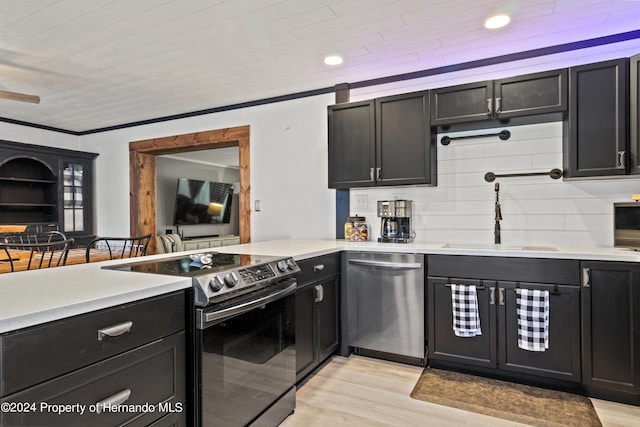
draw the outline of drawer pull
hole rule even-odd
[[[106,409],[112,406],[117,406],[127,401],[131,394],[131,389],[126,389],[109,397],[101,401],[96,403],[96,413],[100,414]]]
[[[324,264],[317,264],[319,265],[314,265],[313,270],[315,272],[324,270],[325,267]]]
[[[100,329],[97,332],[98,341],[102,341],[106,336],[110,337],[114,337],[122,335],[130,331],[132,327],[133,323],[132,321],[128,321],[119,324]]]

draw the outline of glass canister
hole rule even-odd
[[[345,240],[350,241],[367,241],[369,233],[368,232],[368,225],[366,222],[366,218],[361,216],[350,216],[345,224]]]

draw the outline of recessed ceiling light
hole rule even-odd
[[[340,56],[332,55],[333,56],[328,56],[324,58],[324,63],[327,65],[338,65],[342,63],[344,61],[343,60]]]
[[[510,21],[510,17],[506,15],[496,15],[489,18],[485,21],[485,27],[489,29],[495,29],[503,27],[507,25]]]

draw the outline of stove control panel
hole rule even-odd
[[[215,301],[221,301],[250,292],[255,289],[261,288],[292,276],[301,270],[291,257],[264,263],[236,268],[220,272],[200,275],[193,278],[193,282],[195,290],[195,301],[197,306],[205,306]]]

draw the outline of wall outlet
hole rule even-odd
[[[358,210],[363,211],[367,209],[368,205],[368,196],[366,195],[356,195],[355,198],[355,209]]]

